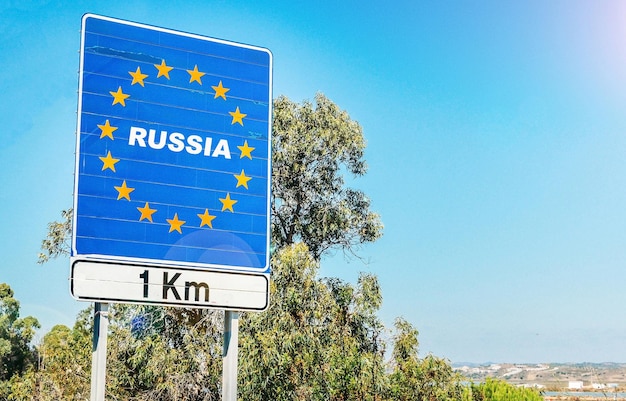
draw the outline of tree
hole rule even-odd
[[[343,176],[344,171],[359,177],[366,173],[367,167],[363,156],[365,142],[360,125],[336,105],[322,94],[317,94],[315,107],[308,100],[299,105],[282,96],[274,100],[272,204],[272,241],[279,248],[302,241],[317,260],[325,252],[334,247],[353,253],[359,244],[376,241],[382,234],[382,224],[378,215],[369,210],[370,201],[362,191],[346,188]]]
[[[20,304],[14,297],[14,292],[7,283],[0,283],[0,396],[5,396],[10,386],[8,381],[13,377],[22,374],[33,368],[37,358],[36,352],[30,344],[35,334],[35,330],[41,326],[35,318],[30,316],[23,318],[19,317]]]
[[[383,227],[378,215],[370,210],[370,202],[365,193],[346,187],[343,174],[362,176],[366,171],[364,155],[365,142],[360,125],[322,94],[317,94],[314,104],[306,101],[299,105],[282,96],[274,101],[272,169],[272,210],[271,233],[273,246],[270,310],[263,313],[242,313],[240,327],[239,390],[240,400],[299,400],[373,401],[392,400],[458,400],[461,396],[459,379],[447,361],[429,355],[423,359],[418,358],[417,331],[405,320],[397,319],[390,374],[385,359],[384,326],[377,315],[383,299],[376,275],[361,274],[355,286],[335,278],[319,278],[318,274],[321,256],[336,249],[355,256],[361,244],[374,241],[381,236]],[[110,331],[114,340],[109,342],[107,392],[113,399],[202,401],[218,399],[220,390],[222,316],[219,312],[129,305],[114,305],[110,310]],[[51,223],[40,257],[41,262],[68,252],[71,210],[62,213],[64,221]],[[54,337],[67,338],[68,332],[58,329]],[[52,381],[58,384],[66,379],[58,375]],[[49,359],[43,366],[51,367]]]
[[[329,343],[326,320],[331,314],[331,296],[325,287],[315,279],[317,264],[308,252],[304,244],[298,244],[278,250],[273,259],[273,279],[271,283],[271,302],[269,311],[262,314],[246,314],[242,316],[240,342],[241,353],[240,374],[242,386],[240,390],[242,398],[252,400],[323,400],[328,393],[329,383],[324,379],[329,368],[327,357],[323,350]]]
[[[208,310],[168,308],[130,305],[115,305],[111,318],[111,339],[108,358],[107,394],[122,399],[173,401],[207,401],[219,399],[221,380],[221,364],[222,314]]]
[[[42,264],[59,256],[64,256],[69,254],[70,250],[70,245],[73,209],[71,208],[61,211],[62,221],[54,221],[48,224],[48,230],[46,238],[42,242],[42,251],[38,256],[38,263]]]
[[[394,340],[394,346],[392,354],[392,360],[393,370],[390,376],[391,386],[390,390],[392,399],[402,401],[414,400],[437,401],[459,400],[462,394],[461,377],[454,372],[450,364],[446,360],[429,355],[422,359],[418,358],[418,332],[408,321],[398,317],[395,322],[396,334]]]
[[[1,400],[22,401],[66,401],[87,399],[89,395],[90,383],[89,384],[91,357],[91,328],[90,312],[86,310],[81,312],[72,330],[63,325],[56,325],[44,337],[42,341],[37,347],[38,363],[20,375],[14,375],[7,384],[5,398],[0,397]]]
[[[369,200],[361,191],[345,188],[342,173],[347,172],[359,177],[367,171],[363,155],[365,143],[360,126],[323,95],[317,94],[315,108],[309,101],[299,105],[282,96],[274,101],[272,207],[272,242],[278,250],[285,250],[275,261],[273,291],[270,314],[244,314],[241,339],[245,343],[247,334],[260,330],[265,341],[276,340],[270,349],[283,360],[298,360],[295,365],[273,362],[270,369],[281,377],[291,377],[282,387],[260,386],[256,396],[251,392],[245,393],[257,399],[271,399],[294,394],[289,388],[301,395],[306,394],[334,394],[334,399],[347,399],[349,392],[360,391],[365,394],[384,377],[383,355],[384,347],[379,336],[383,326],[375,316],[382,298],[375,276],[362,276],[357,290],[337,280],[321,281],[315,277],[321,255],[334,248],[354,254],[359,244],[376,240],[383,233],[379,216],[369,210]],[[129,395],[149,394],[160,399],[194,399],[193,390],[207,385],[207,376],[197,373],[207,366],[201,360],[210,361],[219,360],[221,338],[213,335],[222,329],[215,319],[207,319],[201,329],[187,318],[195,313],[179,309],[159,308],[161,315],[153,308],[130,306],[112,306],[110,328],[119,342],[110,342],[112,380]],[[63,221],[48,224],[48,237],[43,241],[40,262],[68,253],[72,209],[62,212]],[[177,322],[181,324],[165,324],[138,337],[133,335],[130,321],[136,318],[154,320],[155,315],[162,322]],[[264,363],[255,350],[242,346],[244,356],[249,349],[251,355],[240,359]],[[314,373],[322,357],[327,370],[322,376]],[[291,330],[293,343],[283,341],[284,330]],[[298,294],[305,283],[314,292]],[[211,365],[207,372],[214,374],[219,365]],[[345,376],[353,373],[358,375],[348,381]],[[212,393],[220,389],[216,385],[211,385]],[[178,375],[163,366],[172,366]],[[281,316],[273,321],[273,312]],[[305,243],[291,250],[299,242]]]
[[[486,382],[478,384],[473,383],[464,389],[462,401],[541,401],[544,399],[537,390],[529,388],[520,388],[501,380],[497,380],[492,378],[487,378]]]
[[[321,255],[336,248],[354,255],[360,244],[374,241],[382,235],[382,224],[378,215],[369,210],[370,202],[363,192],[345,187],[343,172],[361,177],[367,170],[363,156],[365,142],[360,125],[322,94],[317,94],[314,105],[307,101],[297,105],[282,95],[274,101],[272,177],[272,242],[278,250],[272,260],[271,309],[263,314],[245,314],[241,324],[243,398],[257,400],[315,400],[377,399],[377,394],[383,394],[384,370],[383,361],[384,347],[380,335],[382,324],[376,316],[382,300],[377,280],[373,275],[362,275],[356,289],[338,279],[320,280],[317,276]]]
[[[268,311],[260,314],[243,314],[240,341],[240,398],[251,400],[380,400],[385,392],[384,345],[380,336],[382,324],[376,316],[382,298],[376,277],[362,274],[356,287],[336,279],[328,280],[317,278],[319,263],[308,250],[305,244],[299,243],[280,249],[273,257],[273,279],[271,285],[272,302]]]
[[[85,399],[89,397],[92,347],[91,343],[93,322],[92,308],[87,308],[80,313],[72,329],[62,325],[56,325],[44,337],[42,343],[38,346],[39,358],[38,369],[33,376],[33,387],[28,396],[22,399],[27,400],[35,399],[41,401],[68,400]]]

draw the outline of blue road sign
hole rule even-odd
[[[269,273],[269,218],[272,55],[267,49],[230,42],[89,14],[83,20],[79,89],[72,256],[121,262],[159,264],[264,273]]]

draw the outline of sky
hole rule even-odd
[[[35,315],[42,324],[41,336],[55,324],[72,325],[78,312],[89,304],[74,300],[69,294],[69,258],[61,258],[40,266],[36,259],[49,222],[72,204],[81,16],[87,12],[269,48],[273,55],[273,93],[300,102],[322,92],[361,124],[367,143],[368,174],[347,183],[366,192],[385,226],[383,238],[360,249],[361,260],[347,260],[339,253],[322,258],[321,274],[355,282],[360,271],[378,276],[384,296],[380,316],[389,328],[396,317],[404,317],[419,330],[420,355],[434,354],[454,362],[626,362],[626,100],[626,3],[619,1],[342,1],[193,1],[185,2],[127,1],[5,1],[0,1],[0,116],[4,128],[0,131],[0,203],[2,207],[0,281],[10,284],[21,304],[21,316]]]

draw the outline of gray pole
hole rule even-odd
[[[107,342],[108,320],[108,304],[96,302],[94,306],[94,321],[91,380],[91,401],[105,401],[106,370]]]
[[[237,401],[237,379],[238,357],[238,312],[232,311],[225,311],[224,322],[224,331],[223,335],[224,339],[223,348],[223,369],[222,392],[222,401]]]

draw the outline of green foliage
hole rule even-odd
[[[368,401],[405,400],[460,400],[462,395],[458,377],[446,361],[429,355],[421,360],[418,356],[417,330],[403,319],[396,320],[391,363],[385,363],[387,331],[378,317],[382,296],[377,277],[371,274],[361,274],[355,286],[335,278],[318,278],[321,255],[336,248],[354,256],[360,244],[374,241],[382,235],[382,224],[378,215],[370,210],[370,201],[363,192],[345,187],[344,172],[359,177],[367,172],[363,156],[365,142],[360,125],[321,94],[317,94],[314,105],[307,101],[297,104],[282,96],[274,101],[272,178],[272,243],[276,250],[272,258],[271,300],[269,310],[263,313],[243,313],[240,320],[239,351],[239,397],[243,400],[261,401],[304,400]],[[109,310],[110,317],[107,365],[107,398],[115,400],[200,401],[219,400],[221,390],[223,313],[214,311],[113,304]],[[87,309],[79,317],[73,329],[56,325],[39,347],[39,364],[16,375],[3,387],[13,400],[85,400],[89,391],[92,321]],[[40,263],[68,253],[72,209],[62,212],[63,221],[50,223],[39,259]]]
[[[315,106],[307,101],[297,105],[282,95],[274,101],[273,141],[272,216],[272,241],[279,248],[301,241],[307,245],[314,258],[318,259],[326,250],[336,247],[351,253],[360,243],[376,241],[382,234],[382,225],[378,215],[369,210],[370,201],[363,192],[345,187],[342,173],[346,171],[356,176],[364,175],[367,169],[363,156],[365,142],[360,125],[324,95],[318,93]]]
[[[272,302],[268,311],[259,315],[243,314],[240,325],[240,361],[241,393],[244,399],[255,400],[272,400],[323,399],[323,394],[327,394],[327,383],[323,380],[327,368],[324,353],[320,352],[328,343],[328,336],[325,330],[325,320],[330,314],[330,295],[320,282],[314,280],[317,265],[303,244],[280,250],[273,258],[273,279],[271,283],[271,296]]]
[[[362,275],[356,288],[337,279],[323,280],[317,278],[319,263],[308,250],[305,244],[299,243],[281,249],[273,258],[273,278],[271,286],[272,304],[267,312],[259,314],[246,314],[242,317],[240,340],[240,397],[246,400],[372,400],[379,399],[384,391],[384,345],[380,338],[382,324],[375,315],[382,300],[376,278],[370,275]]]
[[[115,305],[111,310],[111,330],[107,372],[107,394],[126,400],[183,400],[187,401],[218,400],[221,382],[221,359],[222,313],[205,310],[194,310],[127,305]],[[148,318],[149,324],[142,332],[133,332],[132,324],[138,318]]]
[[[37,399],[42,401],[88,399],[90,391],[91,357],[92,346],[91,342],[93,322],[91,315],[92,309],[90,308],[81,313],[72,329],[62,325],[57,325],[44,337],[43,342],[39,347],[40,355],[40,366],[35,378],[36,387],[33,392]]]
[[[36,368],[30,369],[20,377],[14,376],[11,381],[8,400],[22,401],[31,400],[45,401],[70,400],[83,400],[89,398],[90,384],[89,385],[91,357],[91,323],[88,310],[80,314],[72,330],[62,325],[55,326],[44,337],[37,349],[39,358]]]
[[[393,361],[393,370],[390,376],[391,385],[390,390],[392,399],[401,401],[416,400],[440,401],[459,400],[462,394],[461,377],[453,371],[451,366],[446,360],[429,355],[422,359],[418,358],[418,332],[412,325],[402,318],[398,318],[395,322],[396,334],[394,340],[394,347],[392,353]]]
[[[59,256],[68,255],[70,250],[70,243],[73,208],[61,211],[62,221],[55,221],[48,224],[48,230],[46,238],[42,242],[42,251],[38,256],[38,263],[42,264]]]
[[[0,283],[0,398],[7,397],[10,392],[13,385],[11,379],[16,376],[23,374],[34,368],[37,358],[36,351],[29,345],[35,334],[35,330],[40,327],[38,321],[33,317],[19,318],[19,303],[14,297],[14,292],[7,283]]]
[[[463,393],[462,401],[543,401],[543,398],[537,390],[533,389],[516,387],[504,381],[488,378],[485,383],[473,384],[465,389]]]

